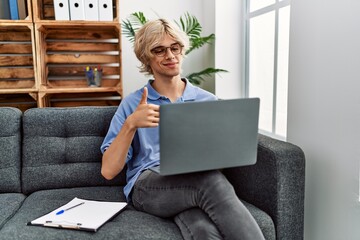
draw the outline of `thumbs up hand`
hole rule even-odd
[[[128,117],[127,121],[129,121],[134,128],[140,128],[157,127],[159,124],[159,120],[160,114],[159,112],[160,106],[152,104],[147,104],[148,91],[147,87],[144,87],[141,99],[135,111]]]

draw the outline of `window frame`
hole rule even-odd
[[[273,104],[272,113],[272,126],[271,132],[265,130],[259,129],[259,132],[266,135],[282,140],[286,140],[286,136],[283,136],[276,134],[276,129],[277,97],[277,91],[278,69],[278,59],[279,41],[278,37],[279,35],[279,13],[280,9],[284,7],[291,6],[291,0],[275,0],[275,3],[262,8],[256,10],[250,13],[250,0],[246,0],[244,6],[244,48],[244,67],[245,71],[244,91],[245,97],[249,97],[250,85],[249,73],[250,67],[249,61],[250,55],[250,21],[251,19],[273,11],[275,12],[274,47],[274,54],[273,79],[273,93],[272,106]]]

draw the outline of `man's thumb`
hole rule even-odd
[[[140,101],[140,104],[147,104],[148,91],[147,87],[144,87],[143,90],[142,97]]]

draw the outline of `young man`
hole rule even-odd
[[[136,209],[161,217],[174,217],[176,223],[179,227],[185,239],[247,239],[256,240],[264,239],[261,231],[254,219],[237,197],[232,186],[220,171],[210,171],[162,177],[148,169],[159,164],[159,136],[158,132],[159,118],[159,105],[177,102],[217,100],[216,96],[193,85],[180,76],[184,54],[189,45],[188,36],[175,25],[164,19],[159,19],[146,23],[137,33],[135,37],[135,53],[141,64],[141,71],[153,75],[154,79],[149,81],[146,86],[123,99],[113,118],[107,135],[101,147],[103,154],[101,173],[107,179],[113,179],[127,164],[127,184],[124,189],[124,193],[128,201],[132,203]]]

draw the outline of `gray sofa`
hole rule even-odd
[[[88,199],[111,201],[126,201],[121,189],[125,183],[124,171],[112,181],[105,180],[100,174],[101,158],[100,147],[116,107],[34,108],[22,113],[18,109],[3,107],[0,112],[0,239],[77,239],[158,239],[174,240],[182,238],[178,228],[171,219],[164,219],[137,211],[130,205],[125,210],[103,226],[95,233],[73,230],[28,226],[28,222],[51,211],[76,197]],[[259,135],[258,160],[255,165],[246,167],[227,169],[223,172],[233,184],[239,197],[247,206],[257,221],[267,239],[281,239],[292,240],[303,239],[305,158],[301,149],[292,144]]]

